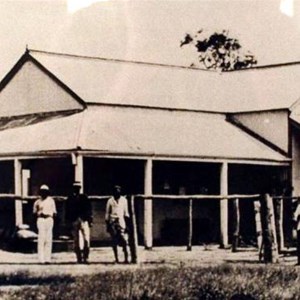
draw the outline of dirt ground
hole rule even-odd
[[[213,265],[225,263],[238,264],[259,264],[257,249],[249,248],[239,249],[238,253],[232,253],[230,249],[221,249],[216,245],[206,247],[202,246],[197,246],[193,247],[192,251],[186,251],[186,247],[156,247],[151,250],[146,250],[142,247],[139,248],[139,263],[136,265],[114,264],[113,252],[111,248],[92,248],[90,256],[90,265],[79,265],[75,263],[75,255],[71,252],[64,252],[54,253],[51,265],[42,265],[38,264],[37,254],[12,253],[0,250],[0,257],[1,273],[8,274],[18,272],[28,272],[37,275],[55,275],[62,274],[79,275],[90,274],[108,271],[116,269],[127,269],[155,267],[167,266],[171,267],[184,266],[198,266]],[[279,265],[296,265],[296,257],[288,255],[281,255]],[[121,260],[123,257],[120,248]]]

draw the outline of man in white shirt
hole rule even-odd
[[[116,263],[119,263],[118,254],[118,246],[121,246],[123,249],[125,259],[125,263],[128,263],[128,252],[127,248],[128,244],[127,225],[126,224],[129,219],[128,206],[127,201],[125,197],[121,196],[121,186],[115,186],[113,192],[113,196],[107,200],[106,209],[105,219],[107,227],[107,232],[109,232],[112,238],[112,245]]]
[[[44,263],[49,264],[51,260],[52,247],[53,225],[54,224],[53,217],[57,214],[56,207],[55,203],[52,197],[49,196],[49,187],[46,185],[42,185],[40,188],[40,196],[35,202],[33,208],[33,212],[37,217],[38,239],[38,255],[40,263]]]

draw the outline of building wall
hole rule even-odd
[[[15,207],[13,199],[8,199],[2,198],[0,201],[0,243],[6,239],[10,237],[14,229],[15,223]],[[13,161],[0,161],[0,193],[14,193],[14,166]]]
[[[275,145],[288,153],[289,139],[288,127],[289,117],[288,112],[284,110],[280,111],[274,111],[246,113],[242,113],[234,114],[234,119],[241,123],[241,124]]]
[[[113,159],[91,158],[84,158],[84,179],[85,193],[89,195],[103,195],[107,196],[112,194],[112,189],[115,184],[121,185],[123,190],[123,195],[132,194],[143,194],[143,187],[144,161],[137,161],[129,159]],[[110,240],[110,235],[106,232],[105,215],[106,200],[92,200],[94,221],[91,231],[91,241],[105,243]]]
[[[231,164],[229,167],[229,194],[263,194],[268,193],[281,195],[285,186],[288,182],[289,167],[271,166],[262,166],[238,164]],[[249,199],[239,199],[240,213],[240,233],[242,238],[245,243],[251,243],[256,241],[255,217],[253,200]],[[232,211],[231,204],[229,200],[229,232],[231,232],[232,224],[230,216]],[[288,222],[287,215],[284,215],[284,223]]]
[[[10,161],[1,161],[0,164],[0,193],[14,193],[14,161],[12,160]]]
[[[26,62],[21,69],[3,89],[0,94],[0,100],[1,104],[0,109],[0,117],[16,116],[30,114],[53,111],[81,109],[82,105],[77,102],[73,97],[64,90],[47,75],[38,68],[31,62]]]
[[[0,204],[0,244],[6,239],[10,238],[15,228],[15,207],[14,203],[15,202],[10,199],[1,199]]]
[[[282,193],[282,188],[288,178],[285,177],[289,171],[289,167],[277,166],[262,166],[239,164],[230,164],[228,174],[229,172],[229,194],[253,194],[274,193],[274,190],[277,189],[279,194]]]
[[[166,200],[158,199],[154,201],[153,218],[154,216],[153,233],[154,244],[170,245],[184,245],[187,243],[188,231],[188,212],[189,200]],[[219,232],[219,201],[210,199],[208,200],[193,200],[193,243],[198,244],[215,242],[218,240]]]
[[[98,200],[96,201],[92,201],[93,217],[93,225],[91,229],[91,241],[97,241],[101,240],[101,242],[106,242],[110,240],[110,236],[109,235],[106,231],[105,214],[106,201],[104,200]]]
[[[117,184],[122,186],[122,190],[124,194],[139,194],[143,193],[144,177],[144,161],[140,160],[124,159],[116,159],[94,158],[84,158],[84,179],[85,193],[92,195],[111,195],[113,186]]]
[[[74,179],[74,167],[71,161],[71,156],[67,158],[59,158],[39,159],[25,160],[22,164],[23,169],[27,169],[30,170],[29,189],[29,193],[32,195],[38,195],[40,186],[44,184],[48,185],[51,191],[52,195],[68,195],[72,188],[72,184]]]
[[[215,163],[171,162],[155,161],[153,167],[153,190],[154,194],[186,195],[190,194],[219,194],[220,182],[220,164]],[[187,239],[188,221],[188,209],[189,201],[185,200],[175,200],[157,199],[153,201],[153,234],[154,244],[182,245],[186,244]],[[219,234],[219,201],[210,199],[211,200],[193,200],[193,244],[207,243],[217,241]]]
[[[172,162],[154,162],[153,171],[153,190],[154,194],[175,194],[188,193],[190,194],[201,193],[219,194],[219,164],[180,163]],[[84,174],[85,192],[89,195],[107,195],[111,194],[111,189],[113,185],[117,183],[122,185],[125,194],[142,194],[144,186],[144,161],[140,161],[121,159],[112,159],[86,158],[84,161],[85,169]],[[188,201],[168,200],[157,199],[153,201],[153,237],[156,244],[185,244],[187,231],[188,217]],[[217,240],[219,228],[219,205],[217,201],[208,201],[195,202],[193,207],[194,231],[194,243],[211,242]],[[106,231],[106,226],[104,221],[106,200],[94,200],[93,204],[94,224],[91,231],[92,240],[104,242],[109,240],[109,236]],[[138,231],[139,243],[143,245],[144,209],[144,201],[137,198],[135,202]],[[181,235],[177,240],[175,236],[179,234]]]
[[[293,192],[295,196],[300,196],[300,130],[297,128],[292,127],[292,157],[293,161],[292,168],[292,178]]]

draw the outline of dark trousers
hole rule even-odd
[[[117,218],[116,220],[114,220],[110,221],[109,226],[109,232],[112,238],[112,241],[114,245],[119,246],[123,246],[121,247],[127,246],[128,242],[127,240],[128,240],[127,234],[123,228],[119,225],[119,222]]]

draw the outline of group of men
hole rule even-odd
[[[93,222],[92,207],[90,199],[86,195],[81,192],[81,182],[74,182],[71,195],[67,198],[66,209],[66,220],[72,227],[72,234],[74,242],[74,250],[76,257],[78,263],[89,264],[90,237],[90,229]],[[107,232],[111,235],[112,245],[116,263],[119,263],[118,254],[118,245],[123,248],[125,263],[129,263],[128,256],[128,224],[129,218],[127,199],[121,195],[121,186],[114,186],[113,192],[113,196],[108,199],[106,206],[105,219]],[[50,188],[46,185],[40,186],[40,197],[34,202],[33,211],[37,219],[38,239],[38,252],[39,262],[43,264],[51,264],[52,243],[54,219],[57,214],[56,206],[54,200],[50,195]]]

